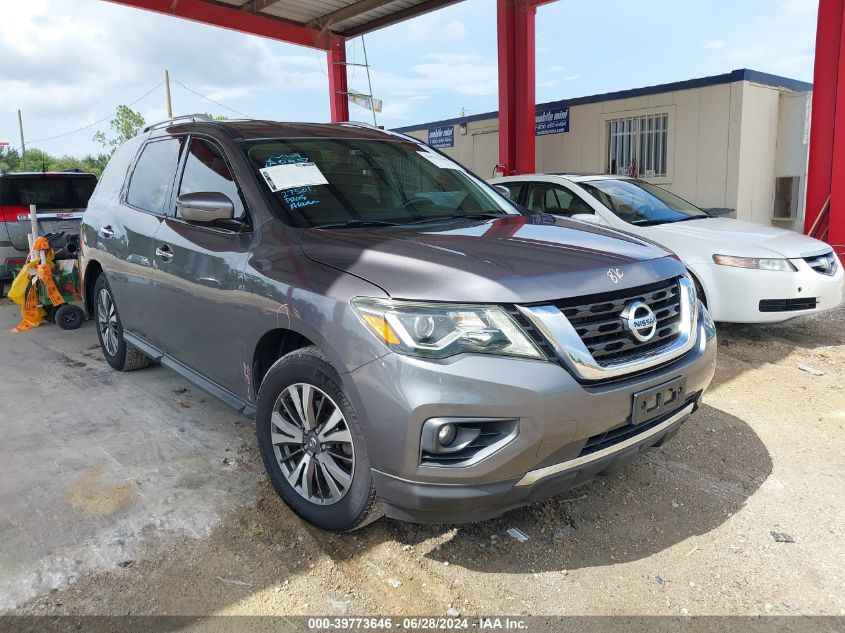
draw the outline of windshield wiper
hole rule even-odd
[[[687,216],[687,217],[671,221],[671,223],[674,223],[687,221],[694,220],[705,219],[712,216],[702,215],[700,216]]]
[[[311,227],[316,229],[349,228],[373,227],[382,226],[397,226],[398,224],[394,222],[375,220],[367,220],[353,219],[345,222],[330,223],[318,225]]]
[[[492,219],[503,217],[507,217],[514,214],[487,212],[480,212],[482,213],[459,214],[448,216],[440,216],[418,220],[403,224],[406,225],[414,225],[426,223],[432,223],[442,221],[447,221],[463,219],[475,220]]]

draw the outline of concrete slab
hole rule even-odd
[[[4,299],[0,303],[0,427],[2,431],[0,505],[0,610],[89,572],[141,557],[147,548],[165,549],[175,536],[201,537],[210,534],[223,516],[244,498],[254,502],[255,468],[237,468],[239,448],[252,440],[252,422],[160,366],[129,373],[114,372],[103,360],[92,322],[75,331],[64,331],[51,324],[17,335],[7,331],[19,321],[18,308]]]

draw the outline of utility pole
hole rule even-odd
[[[168,120],[173,117],[172,104],[171,97],[170,84],[169,73],[166,68],[164,71],[164,83],[166,103],[167,115]]]
[[[24,139],[24,135],[21,110],[18,108],[18,115],[20,136],[21,148],[21,154],[23,165],[24,171],[27,171],[26,155],[26,151]]]
[[[375,107],[374,108],[373,93],[370,72],[364,38],[363,34],[361,37],[364,57],[364,62],[367,76],[369,93],[370,108],[372,112],[374,127],[378,127],[377,123]]]

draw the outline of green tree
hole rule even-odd
[[[141,114],[124,105],[118,106],[114,117],[110,122],[110,127],[113,133],[111,137],[107,137],[105,133],[99,131],[94,135],[93,140],[100,143],[109,150],[109,155],[111,155],[121,143],[137,135],[145,125],[145,120]]]
[[[17,171],[21,168],[21,156],[19,150],[11,147],[0,147],[0,171],[10,172]]]

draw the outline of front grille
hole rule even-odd
[[[568,319],[586,347],[598,364],[605,367],[632,359],[652,350],[668,345],[675,341],[680,335],[681,305],[679,282],[675,279],[637,288],[559,301],[554,303]],[[657,320],[656,334],[647,342],[638,342],[624,326],[621,314],[627,305],[635,301],[641,301],[647,304],[654,313]]]
[[[816,309],[819,300],[813,296],[808,298],[779,299],[761,300],[759,303],[759,312],[783,312]]]
[[[836,272],[837,264],[836,257],[832,251],[822,255],[803,258],[811,268],[817,272],[826,275],[831,276]]]

